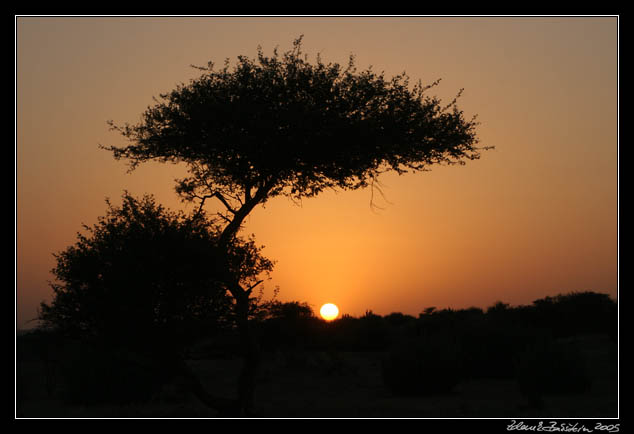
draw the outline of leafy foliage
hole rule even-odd
[[[313,196],[328,188],[355,189],[371,185],[379,174],[386,171],[406,172],[424,170],[431,165],[441,163],[462,163],[480,157],[474,119],[467,121],[454,101],[444,107],[438,98],[427,96],[425,92],[439,82],[424,87],[420,82],[411,88],[406,73],[388,79],[370,69],[358,72],[352,56],[346,68],[336,63],[324,63],[318,55],[314,65],[301,50],[301,37],[294,42],[293,49],[281,55],[275,49],[273,57],[266,57],[259,47],[257,59],[240,56],[232,70],[228,60],[222,69],[216,70],[212,62],[200,69],[204,74],[164,95],[145,111],[139,124],[111,125],[130,141],[130,145],[105,147],[117,158],[129,159],[132,168],[148,160],[187,163],[191,177],[178,181],[177,190],[185,200],[219,199],[227,208],[226,220],[233,220],[238,210],[255,198],[260,203],[281,194],[297,199]]]
[[[225,223],[218,237],[219,246],[231,246],[244,220],[256,206],[280,195],[296,200],[317,195],[325,189],[356,189],[374,185],[379,174],[389,171],[404,172],[426,170],[430,165],[443,163],[452,164],[480,158],[475,119],[466,121],[455,100],[443,107],[439,99],[426,96],[425,91],[436,85],[423,86],[420,82],[411,88],[405,72],[389,80],[371,70],[357,71],[352,55],[346,68],[336,63],[324,63],[319,56],[313,65],[301,51],[301,37],[294,41],[293,49],[279,56],[277,49],[272,57],[265,56],[259,47],[256,60],[241,55],[232,69],[228,60],[222,69],[216,70],[212,62],[201,68],[202,76],[161,95],[143,114],[139,123],[120,126],[110,123],[131,144],[105,147],[117,159],[129,159],[131,170],[146,161],[185,163],[190,176],[177,181],[176,190],[183,200],[199,202],[201,213],[207,199],[217,199],[223,207],[217,214]],[[258,350],[248,319],[256,313],[248,299],[255,285],[236,280],[230,272],[221,272],[222,282],[235,301],[237,321],[245,347],[246,361],[240,381],[240,406],[251,406]],[[220,261],[218,269],[226,270],[232,267]]]
[[[209,332],[210,328],[226,326],[231,322],[232,302],[222,277],[227,273],[219,267],[229,264],[231,274],[245,284],[252,284],[260,274],[272,270],[273,263],[260,255],[260,248],[251,240],[236,240],[227,251],[218,246],[218,226],[201,214],[189,216],[179,212],[172,212],[155,203],[151,196],[136,199],[125,193],[121,207],[114,207],[108,202],[108,212],[92,227],[85,226],[87,234],[79,234],[76,244],[55,255],[57,263],[52,272],[58,280],[51,284],[55,295],[51,304],[42,303],[40,317],[46,324],[82,337],[91,336],[122,342],[131,341],[136,345],[159,341],[164,346],[180,344],[199,335],[202,324],[207,325],[205,332]]]

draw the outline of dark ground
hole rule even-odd
[[[260,370],[256,392],[257,416],[265,418],[612,418],[618,417],[618,355],[617,344],[605,335],[585,335],[562,340],[562,345],[573,341],[582,351],[588,366],[592,383],[589,390],[581,394],[545,394],[541,408],[531,406],[514,379],[474,379],[462,381],[449,393],[415,397],[402,397],[394,395],[384,384],[381,367],[385,352],[310,351],[282,351],[266,353]],[[120,406],[110,405],[87,406],[66,404],[62,398],[65,386],[58,377],[47,393],[45,364],[41,361],[32,358],[27,360],[19,360],[16,366],[17,394],[17,418],[54,418],[58,417],[81,418],[167,418],[214,418],[217,414],[203,405],[180,385],[178,378],[166,385],[147,402]],[[209,390],[226,397],[235,397],[236,381],[240,368],[240,360],[233,358],[187,360],[189,364]]]

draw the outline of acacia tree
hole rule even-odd
[[[324,63],[319,56],[313,64],[301,50],[301,37],[294,41],[292,49],[280,55],[276,49],[273,56],[267,58],[259,47],[256,60],[240,55],[232,68],[228,60],[218,71],[212,62],[200,68],[202,75],[161,96],[143,114],[139,124],[110,125],[130,141],[128,145],[103,147],[113,152],[114,158],[128,160],[131,170],[147,161],[183,163],[188,167],[188,177],[176,181],[176,190],[184,200],[198,203],[201,210],[208,199],[217,200],[223,210],[217,214],[225,222],[219,239],[226,244],[236,235],[245,219],[254,208],[277,196],[286,196],[296,200],[315,196],[326,189],[352,190],[372,186],[381,173],[394,171],[400,174],[425,170],[435,164],[463,164],[480,156],[475,119],[466,120],[454,101],[444,106],[438,98],[428,96],[425,92],[439,83],[410,85],[409,77],[404,73],[390,79],[369,69],[358,72],[352,55],[346,68],[336,63]],[[227,275],[228,284],[242,314],[244,334],[248,335],[245,313],[251,289],[240,285]]]

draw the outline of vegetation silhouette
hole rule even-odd
[[[368,311],[358,318],[346,315],[329,322],[319,319],[306,302],[260,302],[251,317],[252,331],[257,337],[262,355],[269,363],[273,360],[277,369],[264,380],[260,371],[258,384],[276,384],[278,376],[294,376],[295,381],[308,376],[334,381],[345,390],[360,381],[367,366],[378,361],[381,386],[395,397],[406,399],[451,397],[459,393],[457,386],[471,383],[482,384],[480,393],[487,394],[486,381],[512,381],[525,398],[524,407],[512,407],[507,411],[521,411],[530,416],[561,416],[548,413],[546,397],[561,395],[566,397],[583,396],[594,406],[617,393],[616,360],[616,342],[618,337],[617,304],[608,295],[592,292],[577,292],[536,300],[528,306],[512,306],[499,302],[487,309],[426,309],[417,317],[396,312],[383,316]],[[172,364],[156,361],[156,356],[112,346],[98,346],[92,338],[74,350],[62,364],[69,367],[60,380],[67,383],[65,390],[86,395],[83,404],[146,402],[154,396],[159,385],[169,381],[169,376],[182,376],[182,368],[174,369]],[[180,358],[189,360],[178,366],[197,362],[199,367],[224,363],[234,367],[242,347],[236,344],[236,330],[220,321],[211,337],[199,332],[198,339],[188,339]],[[39,360],[53,348],[66,345],[59,335],[43,329],[18,338],[18,361]],[[197,383],[203,391],[202,396],[191,381],[187,386],[188,392],[205,399],[205,389],[221,380],[216,376]],[[595,395],[598,381],[610,388],[606,395]],[[377,404],[372,404],[363,417],[377,415]],[[471,414],[478,417],[504,417],[510,414]],[[18,402],[22,409],[29,398],[21,392]],[[399,411],[389,408],[378,416],[392,416]],[[312,408],[306,408],[298,415],[310,416]],[[215,397],[219,401],[232,401],[224,395]],[[269,410],[284,413],[284,407]],[[610,416],[614,413],[600,413],[596,416]],[[461,416],[462,409],[458,407],[455,415]],[[225,416],[236,416],[229,413],[218,413]],[[264,395],[265,401],[274,397]]]
[[[396,395],[419,396],[449,393],[461,382],[478,379],[515,380],[527,400],[529,407],[538,409],[543,406],[542,395],[547,394],[581,394],[587,392],[596,376],[605,374],[588,365],[585,353],[596,348],[581,348],[587,336],[604,336],[610,341],[616,344],[618,330],[616,302],[607,295],[588,291],[578,292],[535,300],[532,305],[513,307],[500,301],[485,311],[479,308],[459,309],[427,309],[417,318],[397,312],[382,317],[369,311],[358,319],[345,315],[329,324],[308,313],[308,307],[295,302],[289,304],[287,312],[302,313],[267,318],[261,326],[263,348],[268,351],[304,352],[311,351],[342,351],[379,352],[384,355],[382,361],[383,384]],[[616,369],[616,359],[611,359],[614,364],[610,369]]]
[[[56,332],[51,338],[57,347],[67,338],[78,340],[79,351],[67,356],[75,359],[71,365],[65,363],[69,399],[82,403],[118,402],[147,399],[174,376],[185,377],[190,383],[190,388],[204,402],[229,411],[238,404],[210,395],[183,361],[185,351],[193,342],[232,328],[235,322],[236,309],[222,282],[228,272],[243,285],[253,288],[273,267],[273,263],[262,256],[253,239],[232,238],[231,244],[219,244],[220,228],[200,211],[191,215],[164,209],[149,195],[138,200],[125,192],[120,208],[108,202],[108,212],[92,227],[85,226],[86,234],[79,234],[76,244],[55,255],[58,264],[52,271],[57,280],[51,284],[55,296],[50,304],[42,303],[39,316],[43,326]],[[45,348],[47,360],[60,348]]]
[[[302,51],[300,37],[294,41],[293,49],[280,55],[276,48],[272,57],[265,56],[259,47],[256,60],[240,55],[232,70],[228,59],[222,69],[216,70],[213,63],[197,68],[203,72],[200,77],[165,94],[144,112],[138,124],[110,125],[130,141],[128,145],[102,147],[112,152],[115,158],[129,160],[130,170],[147,161],[185,163],[190,176],[176,181],[176,190],[183,200],[198,203],[201,211],[208,199],[216,199],[223,210],[216,215],[224,224],[219,236],[220,244],[230,245],[244,221],[254,208],[277,196],[285,196],[295,200],[316,196],[326,189],[352,190],[377,185],[379,175],[390,170],[399,173],[422,171],[436,164],[461,164],[481,157],[477,139],[475,118],[467,121],[456,105],[457,98],[443,106],[438,98],[426,96],[426,91],[438,84],[410,86],[409,77],[404,73],[389,79],[370,70],[358,71],[352,55],[346,68],[336,63],[323,63],[319,55],[313,65]],[[246,414],[254,405],[254,384],[258,360],[258,350],[248,317],[251,288],[241,283],[228,271],[222,282],[235,301],[239,328],[246,355],[243,373],[245,381],[240,393],[241,411]]]

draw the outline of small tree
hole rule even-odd
[[[136,199],[125,193],[121,207],[115,207],[108,202],[108,212],[93,227],[85,226],[87,234],[78,234],[78,242],[55,255],[57,263],[52,272],[57,280],[51,284],[54,294],[52,303],[41,303],[40,318],[44,324],[72,336],[97,340],[110,348],[120,347],[151,354],[154,360],[165,360],[172,366],[187,343],[214,329],[229,327],[234,323],[234,300],[229,295],[225,280],[229,272],[239,284],[249,287],[261,282],[260,277],[272,270],[273,263],[262,256],[254,241],[235,238],[228,244],[219,244],[220,228],[202,213],[191,215],[170,211],[157,204],[151,196]],[[202,400],[217,407],[220,401],[205,393],[197,382],[195,391]]]
[[[138,124],[110,125],[132,143],[127,145],[105,147],[118,159],[128,159],[131,170],[146,161],[186,163],[190,176],[177,181],[176,190],[184,200],[198,202],[201,210],[208,199],[216,199],[222,208],[218,216],[225,222],[219,239],[226,244],[236,235],[245,219],[254,208],[277,196],[286,196],[296,200],[314,196],[328,188],[350,190],[373,186],[380,173],[391,171],[399,173],[422,171],[435,164],[455,164],[479,158],[474,119],[466,120],[454,101],[444,106],[439,99],[427,96],[425,91],[439,83],[423,86],[420,82],[411,88],[405,72],[389,80],[371,70],[357,71],[352,55],[346,68],[336,63],[323,63],[319,56],[314,64],[301,52],[301,37],[294,42],[293,49],[280,56],[276,49],[273,57],[266,57],[260,48],[256,60],[241,55],[232,70],[227,60],[223,69],[216,70],[211,62],[205,67],[198,67],[203,73],[200,77],[165,94],[146,110]],[[242,312],[243,330],[249,342],[246,318],[249,288],[233,282],[230,290]]]

